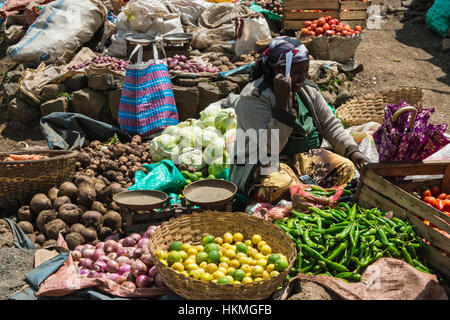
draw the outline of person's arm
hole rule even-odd
[[[339,154],[352,160],[359,170],[362,166],[369,161],[365,155],[360,152],[358,147],[353,138],[345,129],[340,121],[336,117],[319,91],[314,89],[315,94],[312,99],[313,106],[316,110],[323,132],[324,137],[333,147],[335,151]]]

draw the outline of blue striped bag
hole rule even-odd
[[[126,132],[133,135],[139,135],[146,137],[159,132],[168,126],[178,124],[179,119],[167,65],[162,61],[158,61],[158,53],[155,45],[153,45],[154,59],[144,63],[142,61],[143,49],[141,45],[137,45],[131,54],[129,61],[134,54],[138,53],[137,63],[128,65],[126,71],[119,108],[118,121],[121,129]]]

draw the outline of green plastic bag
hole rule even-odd
[[[179,189],[186,185],[186,180],[171,160],[162,160],[160,162],[148,165],[144,163],[143,167],[149,172],[146,176],[143,171],[137,171],[135,175],[135,184],[127,190],[154,190],[168,192],[178,193]]]
[[[425,21],[428,27],[439,34],[440,36],[444,37],[447,33],[450,26],[450,0],[435,0],[434,4],[431,7],[427,12]]]
[[[265,14],[268,18],[274,21],[280,21],[282,20],[282,16],[279,15],[272,12],[268,10],[263,9],[262,7],[257,4],[253,2],[252,1],[252,5],[250,7],[251,10]]]
[[[229,181],[229,168],[226,169],[217,175],[216,176],[217,179],[224,179],[228,181]]]

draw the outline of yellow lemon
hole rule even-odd
[[[182,248],[182,250],[187,252],[188,249],[192,247],[192,245],[188,243],[183,243]]]
[[[184,271],[184,267],[182,263],[178,262],[175,262],[171,267],[173,270],[181,272]]]
[[[203,268],[199,268],[195,270],[198,270],[196,271],[200,273],[199,274],[207,273],[206,272]]]
[[[280,259],[282,259],[288,261],[288,260],[286,256],[282,254],[278,254]]]
[[[257,265],[255,266],[254,266],[251,272],[252,274],[252,276],[257,277],[261,277],[264,271],[263,267],[262,267],[258,265]]]
[[[241,284],[241,282],[236,280],[232,282],[234,283],[232,284]]]
[[[279,272],[275,270],[274,269],[271,273],[270,271],[270,277],[275,277],[279,275]]]
[[[186,266],[186,270],[190,272],[191,271],[199,268],[199,266],[195,263],[191,263]]]
[[[267,260],[263,258],[262,259],[258,259],[256,264],[264,268],[266,268],[267,264]]]
[[[242,284],[252,283],[253,281],[251,277],[244,277],[242,281]]]
[[[267,272],[269,272],[269,273],[273,271],[275,269],[275,265],[273,264],[268,264],[266,268]]]
[[[240,262],[238,260],[234,259],[232,260],[231,260],[229,264],[231,268],[232,267],[236,269],[240,267]]]
[[[264,259],[265,257],[263,254],[258,252],[259,253],[257,253],[252,257],[257,260]]]
[[[184,267],[187,267],[189,264],[196,263],[195,259],[189,258],[183,262]]]
[[[222,246],[223,247],[227,249],[232,245],[229,243],[223,243]]]
[[[260,254],[256,248],[249,248],[249,255],[254,258],[257,259],[255,258],[257,254]]]
[[[237,248],[236,245],[230,245],[229,248],[230,249],[236,252]]]
[[[219,271],[225,274],[227,273],[227,272],[226,268],[222,267],[219,267],[218,270]]]
[[[204,249],[203,245],[198,245],[194,247],[198,252],[203,252],[204,250]]]
[[[189,273],[187,271],[184,271],[180,273],[184,275],[184,276],[189,277]]]
[[[227,243],[231,244],[233,241],[233,235],[230,233],[228,232],[224,234],[223,239],[224,242]]]
[[[270,278],[270,274],[265,270],[264,270],[261,276],[263,278],[261,279],[266,279]]]
[[[231,249],[227,249],[225,252],[225,256],[229,258],[229,259],[233,259],[236,255],[236,252],[235,251]]]
[[[225,272],[224,274],[223,272],[218,270],[219,271],[215,271],[212,275],[212,276],[214,279],[218,279],[225,276]]]
[[[202,261],[204,262],[200,263],[199,267],[205,269],[206,269],[206,268],[208,264],[206,261]]]
[[[244,242],[249,248],[253,247],[253,245],[251,241],[252,240],[245,240]]]
[[[251,272],[252,268],[251,266],[247,264],[243,264],[242,266],[241,264],[241,268],[244,272],[248,273]]]
[[[242,233],[235,233],[233,236],[233,240],[236,242],[238,242],[242,241],[244,237]]]
[[[251,240],[253,244],[257,245],[261,240],[262,242],[262,238],[259,234],[255,234],[253,235]]]
[[[246,254],[242,252],[238,252],[235,256],[236,259],[245,258],[248,256]]]
[[[221,237],[216,237],[214,240],[214,242],[220,245],[222,245],[224,241],[223,240]]]
[[[228,278],[230,281],[230,283],[233,283],[234,281],[233,277],[230,275],[226,275],[225,278]]]
[[[227,270],[227,274],[232,274],[236,269],[232,267],[228,267]]]
[[[160,260],[160,261],[163,265],[168,266],[168,264],[167,260]]]
[[[212,279],[214,280],[210,280],[212,281],[210,282],[217,283],[217,279]]]
[[[259,242],[258,241],[257,248],[257,249],[261,251],[262,246],[267,245],[267,242],[263,240]]]
[[[180,256],[183,262],[187,259],[188,259],[188,254],[184,251],[179,251]]]
[[[249,272],[245,274],[245,278],[246,277],[252,278],[252,276],[251,272]]]
[[[229,267],[228,263],[222,262],[219,264],[219,268],[222,267],[226,269]]]
[[[197,270],[193,270],[189,272],[189,276],[193,278],[198,280],[200,277],[201,275],[199,271],[198,273],[198,268]]]
[[[160,249],[156,251],[155,254],[158,260],[166,260],[168,256],[168,253],[164,250]]]
[[[189,256],[194,256],[192,255],[196,256],[198,252],[197,249],[193,248],[195,247],[191,247],[186,250],[188,251],[186,251]]]
[[[226,248],[223,247],[219,247],[219,251],[221,255],[225,255]]]
[[[258,278],[254,278],[253,281],[254,282],[262,281],[263,279],[260,277],[256,277]]]
[[[203,273],[202,275],[201,273],[200,280],[204,282],[208,282],[212,280],[213,278],[211,274],[209,273]]]
[[[243,258],[239,258],[238,261],[240,265],[248,264],[247,261],[247,257]]]
[[[263,246],[262,246],[260,250],[263,255],[267,256],[271,254],[272,250],[270,246],[269,245],[265,245]]]
[[[230,259],[229,258],[225,256],[221,256],[220,258],[220,262],[223,263],[229,263],[230,261]]]
[[[205,270],[209,273],[213,274],[218,268],[216,264],[210,263],[207,265]]]

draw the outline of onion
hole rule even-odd
[[[151,267],[148,273],[148,276],[153,279],[155,279],[158,273],[157,268],[156,270],[156,266],[152,266],[154,267]]]
[[[139,288],[147,288],[152,286],[153,282],[148,276],[144,275],[140,275],[136,280],[136,286]]]
[[[71,255],[73,260],[75,261],[79,261],[82,257],[82,255],[80,251],[79,251],[73,250],[75,251],[71,251]]]
[[[145,253],[143,248],[136,248],[133,253],[133,256],[131,256],[135,259],[138,259]]]
[[[137,249],[134,247],[127,247],[123,249],[127,250],[126,251],[126,254],[125,255],[131,259],[132,257],[133,259],[134,251]]]
[[[174,62],[170,62],[168,65],[169,70],[170,69],[174,69],[176,65]]]
[[[85,258],[92,259],[95,251],[95,249],[85,249],[82,253],[83,258]]]
[[[99,274],[98,272],[92,271],[88,274],[87,278],[97,278]]]
[[[118,262],[121,265],[129,264],[131,263],[130,259],[126,256],[120,256],[115,259],[117,263]]]
[[[160,287],[164,287],[166,286],[161,277],[159,273],[156,276],[154,281],[155,281],[156,286]]]
[[[147,253],[143,254],[140,258],[140,260],[144,263],[149,267],[152,267],[154,264],[151,256],[150,253]]]
[[[104,249],[106,253],[117,252],[117,251],[119,247],[117,242],[113,240],[107,240],[104,245]]]
[[[142,238],[142,236],[138,233],[134,233],[129,236],[134,239],[136,243],[140,241]]]
[[[83,268],[88,269],[92,269],[93,263],[91,259],[83,258],[80,260],[80,264]]]
[[[127,273],[129,273],[131,269],[131,265],[127,264],[124,264],[119,267],[118,273],[121,275]]]
[[[107,239],[105,239],[106,241],[111,240],[118,241],[119,239],[119,234],[114,234],[116,235],[111,235],[105,238]]]
[[[131,237],[130,236],[125,238],[124,239],[122,246],[123,245],[125,247],[133,247],[135,246],[137,241]]]
[[[104,255],[102,256],[101,256],[95,261],[100,261],[106,263],[111,259]]]
[[[128,281],[132,281],[133,283],[135,279],[132,275],[131,272],[126,272],[121,275]]]
[[[116,283],[121,284],[127,280],[122,276],[116,273],[112,273],[108,275],[108,279]]]
[[[136,278],[140,275],[146,274],[148,269],[146,265],[141,261],[139,260],[135,260],[131,266],[131,274]]]
[[[116,260],[117,256],[118,257],[117,253],[113,252],[112,252],[108,254],[107,257],[112,260]]]
[[[187,57],[183,55],[180,55],[179,59],[184,62],[188,61],[187,60]]]
[[[119,245],[123,245],[124,239],[121,239],[118,241]]]
[[[96,249],[99,249],[104,250],[104,244],[106,243],[102,242],[99,242],[98,244],[97,242]]]
[[[169,63],[173,61],[173,58],[169,57],[165,60]]]
[[[180,55],[176,54],[176,56],[175,54],[173,58],[177,60],[179,60],[181,58]]]
[[[93,266],[93,270],[97,272],[104,272],[107,266],[107,264],[105,262],[101,261],[96,261]]]
[[[80,245],[76,246],[74,250],[79,251],[81,254],[82,249],[84,248],[83,245]]]
[[[119,246],[119,248],[117,252],[117,255],[118,257],[126,255],[127,251],[121,246]]]
[[[174,70],[178,71],[182,69],[180,66],[176,66],[175,68],[174,66]]]
[[[101,249],[96,249],[93,254],[92,256],[92,260],[95,261],[96,261],[101,257],[105,255],[105,252]]]
[[[89,269],[81,269],[79,274],[85,277],[91,272]]]
[[[137,244],[138,249],[139,248],[148,249],[148,245],[150,240],[147,238],[146,237],[142,238]]]
[[[106,266],[105,271],[112,273],[116,273],[120,270],[119,269],[120,266],[118,262],[111,260],[107,262]]]
[[[137,289],[136,288],[136,286],[133,282],[129,281],[126,281],[122,283],[122,287],[123,286],[128,289],[133,290]]]

